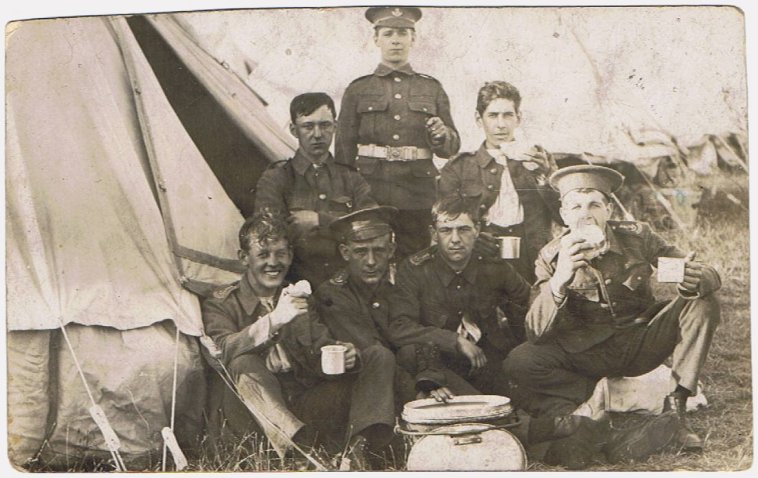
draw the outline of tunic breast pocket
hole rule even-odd
[[[359,129],[359,142],[362,144],[369,144],[376,140],[377,130],[376,130],[378,118],[381,114],[388,110],[389,100],[382,95],[361,95],[357,104],[357,113],[359,117],[360,124]]]
[[[352,212],[353,208],[353,201],[351,197],[345,196],[341,196],[330,199],[329,204],[329,211],[333,213],[337,213],[340,215],[346,214]]]
[[[304,194],[290,194],[286,201],[289,212],[292,212],[302,210],[315,210],[313,202]]]
[[[433,97],[411,97],[408,103],[408,107],[411,111],[419,113],[423,115],[430,116],[437,116],[437,106],[435,102]]]
[[[421,317],[421,321],[423,325],[430,325],[439,327],[443,327],[450,318],[450,313],[443,304],[436,303],[432,302],[433,303],[426,303],[422,304]]]
[[[636,291],[642,285],[647,283],[652,273],[652,269],[649,264],[643,263],[628,264],[627,269],[624,273],[625,279],[622,283],[626,288],[632,291]]]
[[[359,156],[356,160],[355,165],[356,169],[362,176],[366,177],[370,177],[374,175],[378,166],[379,162],[378,158]]]
[[[468,179],[464,178],[462,181],[458,192],[461,198],[468,199],[480,199],[484,192],[484,186],[480,180],[476,179]]]

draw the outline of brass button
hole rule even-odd
[[[493,167],[494,168],[491,168],[489,172],[492,174],[496,174],[497,173],[497,169]]]
[[[402,99],[402,94],[398,93],[397,92],[394,96],[395,99]]]
[[[397,134],[395,134],[391,137],[395,140],[399,140],[400,136]]]
[[[322,193],[318,195],[318,198],[321,200],[325,200],[327,197],[327,195],[323,193]]]
[[[400,115],[396,115],[395,114],[394,119],[399,121],[401,118],[401,116]]]
[[[460,284],[456,286],[456,289],[460,290],[461,289],[461,285]]]
[[[368,109],[370,111],[372,111],[373,110],[373,106],[369,106]]]
[[[394,76],[394,81],[397,82],[401,82],[402,80],[401,78],[396,76],[395,78]]]
[[[378,309],[380,307],[380,303],[379,302],[375,302],[371,304],[374,309]]]
[[[487,186],[488,191],[489,190],[491,190],[495,187],[494,186],[490,184],[490,185]]]
[[[606,285],[610,285],[612,282],[612,280],[611,279],[607,279],[604,281]]]

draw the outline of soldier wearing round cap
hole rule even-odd
[[[687,254],[667,243],[644,223],[610,220],[613,210],[610,196],[622,186],[623,176],[610,168],[585,165],[560,169],[550,177],[550,183],[561,195],[561,217],[569,228],[542,249],[536,262],[538,295],[532,304],[526,318],[527,342],[514,349],[504,363],[504,371],[518,385],[519,395],[513,398],[536,415],[571,413],[602,419],[606,397],[601,393],[593,393],[596,382],[604,376],[637,376],[652,370],[673,354],[672,376],[677,385],[667,400],[666,407],[675,410],[683,426],[676,431],[680,445],[687,449],[701,449],[704,442],[683,422],[687,397],[694,393],[720,316],[719,304],[714,293],[721,285],[718,273],[711,267],[694,259],[694,252]],[[681,276],[675,280],[677,296],[673,300],[657,301],[652,292],[650,278],[661,258],[680,258]]]
[[[430,223],[430,211],[435,198],[435,179],[437,171],[432,161],[434,154],[445,159],[453,155],[460,149],[460,141],[451,116],[449,100],[441,84],[430,76],[415,72],[408,62],[409,53],[415,42],[415,24],[421,17],[421,10],[414,7],[371,7],[366,12],[366,18],[375,26],[374,41],[381,51],[381,62],[373,73],[356,79],[348,86],[342,99],[335,149],[336,161],[355,166],[371,186],[372,194],[379,204],[393,206],[399,209],[395,230],[399,257],[404,257],[429,245],[430,236],[425,226]]]
[[[393,290],[390,263],[395,251],[395,245],[392,239],[391,216],[397,212],[394,207],[380,206],[353,212],[331,222],[330,228],[346,267],[335,274],[317,289],[316,295],[320,317],[336,337],[352,337],[359,349],[375,345],[390,347],[383,335],[387,320],[387,305],[386,298]]]

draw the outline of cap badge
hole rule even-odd
[[[403,13],[402,12],[399,8],[396,8],[392,10],[391,13],[394,17],[401,17]]]

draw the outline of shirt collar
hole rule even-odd
[[[459,272],[454,271],[444,260],[438,251],[435,255],[435,260],[437,273],[445,287],[449,286],[455,277],[460,276],[464,278],[468,282],[473,285],[477,274],[477,260],[472,256],[465,268]]]
[[[291,160],[292,165],[297,174],[304,176],[309,167],[313,164],[302,152],[299,147],[294,156]],[[329,166],[333,159],[330,152],[325,159],[324,165]]]
[[[359,281],[353,280],[348,276],[347,281],[349,287],[366,303],[374,302],[373,301],[375,297],[381,297],[387,294],[382,292],[387,288],[392,286],[389,280],[389,270],[376,287],[369,287]]]
[[[246,272],[242,275],[238,296],[239,300],[244,310],[247,315],[252,315],[261,301],[253,289],[250,283]],[[275,298],[278,297],[283,287],[287,285],[284,282],[277,290],[274,295]]]
[[[374,71],[374,75],[379,76],[386,76],[394,72],[400,72],[409,75],[415,74],[415,72],[411,67],[410,63],[406,63],[406,64],[396,69],[394,69],[382,63],[380,63]]]

